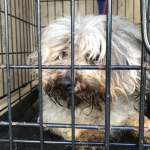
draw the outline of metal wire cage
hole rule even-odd
[[[75,145],[94,145],[105,146],[106,150],[110,150],[110,146],[137,147],[141,150],[145,147],[150,147],[150,144],[143,144],[144,116],[145,86],[146,70],[149,68],[144,65],[138,66],[111,66],[111,32],[112,14],[119,15],[119,0],[108,0],[107,5],[107,46],[106,66],[101,66],[102,69],[106,69],[106,90],[105,127],[105,142],[79,142],[75,141],[75,128],[83,128],[94,129],[101,128],[101,125],[96,126],[92,125],[75,125],[74,100],[74,69],[99,69],[99,66],[74,66],[74,19],[78,12],[84,15],[92,13],[98,14],[97,0],[90,0],[78,1],[73,0],[69,1],[61,0],[63,1],[41,0],[1,0],[0,3],[0,44],[1,48],[0,57],[1,57],[0,64],[1,69],[0,70],[1,75],[0,86],[1,117],[0,120],[0,132],[4,131],[8,126],[8,137],[4,138],[0,138],[0,143],[8,143],[10,150],[14,149],[19,150],[18,143],[32,143],[40,145],[40,150],[44,149],[43,144],[58,144],[71,145],[73,150],[75,149]],[[72,115],[72,124],[43,124],[42,103],[42,74],[41,72],[42,68],[49,69],[65,69],[67,66],[41,66],[41,30],[53,20],[59,17],[62,17],[67,14],[71,14],[71,68],[71,76],[72,86],[71,90],[72,96],[72,107],[71,111]],[[118,69],[127,70],[131,69],[136,70],[136,69],[141,70],[141,99],[140,103],[139,136],[139,143],[110,143],[110,78],[112,69]],[[30,78],[30,69],[37,68],[39,71],[39,89],[40,123],[22,122],[17,122],[16,115],[18,113],[23,114],[36,100],[37,96],[33,96],[35,100],[31,100],[33,97],[27,97],[34,93],[37,86],[33,81],[34,79]],[[143,41],[142,56],[142,65],[146,60],[147,50],[150,54],[150,45],[148,39],[148,7],[149,5],[148,0],[141,0],[141,16]],[[65,128],[72,128],[72,141],[60,141],[44,140],[43,135],[43,126]],[[40,136],[39,140],[35,140],[34,136],[30,139],[14,139],[12,134],[14,126],[36,127],[40,127]],[[38,47],[39,53],[38,66],[25,65],[26,58],[36,47]],[[134,130],[136,127],[120,127],[112,126],[111,130]],[[133,21],[136,22],[135,17],[135,1],[133,0],[131,9]],[[123,12],[126,17],[128,16],[126,0],[124,2],[125,8]],[[20,110],[16,110],[15,106],[19,104]],[[115,3],[117,7],[113,7]],[[8,104],[5,103],[7,99]]]

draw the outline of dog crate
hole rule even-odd
[[[61,0],[0,0],[0,76],[0,150],[40,150],[57,149],[61,150],[70,149],[74,150],[76,144],[81,145],[96,145],[105,146],[106,150],[113,149],[117,150],[126,149],[137,149],[141,150],[150,148],[150,144],[143,144],[143,135],[144,101],[145,97],[144,92],[146,72],[147,67],[143,65],[139,66],[111,66],[110,61],[111,45],[111,15],[119,15],[124,16],[129,20],[141,26],[140,7],[143,12],[142,22],[144,34],[147,33],[148,8],[149,8],[148,0],[141,0],[142,5],[140,5],[140,0]],[[94,126],[78,125],[74,125],[74,105],[73,100],[74,90],[73,79],[72,82],[72,124],[61,125],[57,124],[43,124],[42,119],[42,93],[41,68],[45,66],[41,66],[41,58],[39,57],[39,66],[32,66],[26,65],[26,59],[28,55],[36,49],[41,49],[41,35],[44,29],[49,23],[58,18],[71,15],[72,21],[71,29],[72,37],[72,59],[71,64],[72,80],[74,77],[74,69],[79,69],[80,66],[74,66],[74,58],[73,47],[74,39],[73,35],[74,29],[74,19],[78,14],[82,15],[93,14],[97,15],[102,13],[108,15],[107,47],[106,81],[106,115],[105,138],[105,142],[75,142],[74,133],[76,128],[101,128],[101,125]],[[109,141],[110,117],[109,111],[110,85],[110,75],[111,69],[141,69],[141,96],[140,117],[139,138],[135,139],[127,134],[119,141],[111,142]],[[44,126],[72,128],[72,142],[64,141],[59,137],[49,132],[43,130]],[[30,75],[31,69],[34,68],[39,68],[39,82]],[[142,63],[146,61],[146,51],[145,47],[150,50],[149,45],[146,40],[146,46],[143,44]],[[113,125],[112,130],[134,130],[134,127],[114,127]],[[38,113],[40,116],[40,123],[37,123]],[[93,69],[99,69],[99,66],[92,66]],[[48,70],[53,68],[50,66],[46,66]],[[38,108],[37,99],[39,96],[39,106]],[[64,146],[69,144],[71,148]],[[59,65],[54,67],[59,69]],[[147,36],[144,35],[145,41]],[[107,8],[105,7],[105,3],[107,4]],[[87,65],[87,69],[91,67]],[[62,69],[66,67],[63,65]],[[83,69],[81,65],[80,69]],[[40,57],[40,50],[39,55]]]

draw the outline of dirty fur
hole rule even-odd
[[[105,81],[106,77],[105,70],[100,69],[98,70],[89,70],[82,69],[74,71],[75,79],[74,77],[75,91],[75,120],[76,124],[82,124],[105,125]],[[101,15],[97,16],[91,15],[86,16],[78,16],[75,21],[74,44],[74,65],[96,65],[101,66],[106,65],[106,15]],[[141,75],[140,70],[111,70],[111,77],[110,90],[111,94],[110,121],[111,125],[132,125],[132,122],[138,120],[139,96],[140,92],[140,85]],[[71,92],[61,88],[59,84],[61,79],[71,79],[71,74],[70,69],[42,69],[43,95],[43,123],[71,123]],[[111,59],[111,65],[123,65],[127,66],[136,65],[141,65],[141,57],[142,41],[140,28],[134,24],[117,16],[112,18]],[[60,65],[71,66],[71,22],[70,17],[64,17],[56,20],[46,27],[42,37],[41,46],[42,65]],[[61,136],[66,140],[71,140],[71,130],[62,128],[49,128],[52,132]],[[28,58],[27,63],[33,65],[38,65],[38,50],[29,55]],[[88,132],[83,129],[76,129],[75,136],[76,140],[82,141],[83,139],[81,136]],[[147,70],[146,87],[146,93],[149,93],[150,72]],[[104,140],[104,130],[97,130],[96,129],[99,141]],[[89,132],[89,138],[85,139],[89,141],[95,135],[95,130]],[[38,70],[34,69],[32,74],[38,78]],[[111,137],[117,137],[119,140],[119,136],[111,130]],[[88,150],[89,147],[82,147],[78,146],[77,149],[79,150],[83,148]],[[150,121],[146,117],[147,125],[150,126]],[[93,150],[98,150],[98,147],[90,147]],[[150,136],[145,138],[149,141]],[[149,56],[146,61],[149,62]],[[136,103],[135,100],[138,100]],[[149,133],[145,135],[149,135]]]

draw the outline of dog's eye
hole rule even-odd
[[[86,54],[86,60],[89,64],[94,65],[94,62],[99,60],[99,55],[95,58],[90,57],[89,59],[89,54]]]
[[[61,59],[67,56],[67,53],[66,52],[62,52],[54,59],[57,60]]]
[[[59,57],[61,59],[67,56],[68,56],[66,52],[63,51],[63,53],[62,51]]]
[[[66,52],[62,52],[62,54],[61,52],[62,58],[68,55],[67,54]]]

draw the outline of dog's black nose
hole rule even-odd
[[[65,77],[61,78],[58,82],[58,83],[62,90],[71,91],[71,79],[67,77]]]

